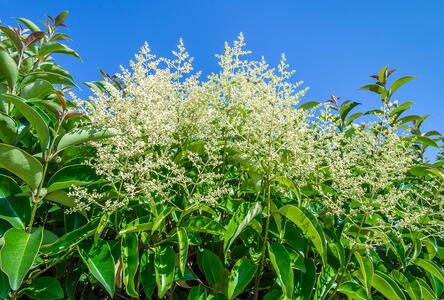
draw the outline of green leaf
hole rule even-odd
[[[432,261],[424,259],[418,258],[410,260],[412,263],[422,268],[426,271],[430,273],[443,283],[444,283],[444,273],[442,269]]]
[[[294,278],[291,261],[289,254],[285,247],[282,244],[274,243],[269,245],[268,249],[271,263],[277,275],[277,278],[280,285],[285,296],[289,299],[291,299],[293,294],[294,284],[293,282]]]
[[[239,235],[249,224],[257,215],[261,213],[262,209],[262,206],[260,202],[256,202],[252,204],[250,203],[242,203],[231,218],[226,231],[224,235],[224,252],[226,253],[232,244]]]
[[[351,299],[360,299],[365,300],[369,299],[366,294],[366,292],[364,288],[359,284],[355,282],[349,281],[343,283],[339,286],[338,291],[346,295]]]
[[[320,102],[314,101],[310,101],[306,102],[300,105],[299,108],[302,109],[307,110],[312,108],[320,104]]]
[[[355,257],[358,262],[360,269],[360,274],[362,277],[362,281],[365,288],[367,292],[367,295],[370,296],[371,294],[371,290],[374,271],[374,269],[373,264],[369,255],[362,257],[358,252],[354,252]]]
[[[59,190],[65,189],[70,187],[74,185],[81,186],[97,182],[98,177],[97,176],[94,169],[92,167],[85,165],[70,165],[59,170],[49,179],[48,184],[48,193]]]
[[[327,250],[326,239],[324,234],[322,230],[315,217],[306,208],[302,207],[297,207],[293,205],[285,205],[280,209],[280,213],[286,217],[299,227],[304,233],[313,243],[321,256],[322,259],[325,265],[327,262]]]
[[[175,253],[172,247],[164,246],[156,249],[155,254],[154,264],[155,268],[155,273],[156,281],[158,289],[158,295],[161,299],[172,286],[174,278],[175,264]]]
[[[59,190],[57,191],[51,192],[46,195],[45,198],[46,199],[58,204],[60,204],[67,207],[72,208],[77,206],[76,199],[75,197],[69,196],[67,192]]]
[[[50,256],[55,255],[62,252],[67,250],[70,248],[75,246],[89,236],[93,235],[99,222],[99,218],[96,218],[85,225],[77,229],[66,234],[61,237],[54,243],[42,246],[40,250],[43,254]]]
[[[5,114],[0,112],[0,140],[7,144],[14,144],[15,140],[17,136],[17,126],[15,122],[12,118]]]
[[[178,241],[179,251],[179,265],[181,273],[183,276],[185,273],[185,268],[187,260],[188,255],[188,251],[189,245],[187,232],[186,232],[185,228],[179,227],[177,230]]]
[[[76,86],[74,82],[73,82],[71,78],[61,75],[57,73],[42,71],[37,71],[27,74],[26,76],[20,84],[24,85],[39,79],[45,80],[51,83],[52,84],[62,84],[67,85]]]
[[[73,80],[73,78],[71,74],[67,70],[60,66],[54,63],[49,62],[45,62],[41,64],[40,64],[38,68],[38,70],[44,71],[46,72],[58,74],[64,77],[66,77],[72,80]]]
[[[32,190],[36,190],[42,180],[43,172],[43,167],[37,159],[26,152],[16,147],[5,144],[0,144],[0,168],[6,169],[12,173],[20,178],[29,185]]]
[[[97,128],[89,126],[82,127],[73,129],[62,136],[58,144],[57,149],[59,151],[67,148],[71,146],[87,142],[89,141],[98,140],[115,136],[116,134],[115,130],[111,129],[103,128]]]
[[[17,17],[13,18],[16,19],[21,22],[31,30],[32,32],[41,31],[39,27],[36,24],[29,20],[24,18]]]
[[[206,289],[202,286],[194,286],[190,291],[187,298],[189,300],[205,300],[207,299],[206,294]]]
[[[425,300],[436,300],[437,298],[434,294],[433,290],[430,287],[422,278],[417,278],[415,279],[420,287],[421,291],[422,299]]]
[[[207,299],[205,300],[227,300],[227,298],[224,294],[218,293],[216,294],[212,294],[208,295]]]
[[[102,285],[111,297],[114,295],[115,289],[115,268],[114,270],[115,263],[114,259],[111,253],[111,249],[106,241],[99,239],[94,244],[93,241],[88,241],[79,245],[78,246],[78,251],[83,261],[88,268],[91,273]]]
[[[401,272],[397,270],[393,270],[390,275],[393,279],[401,285],[408,294],[412,300],[421,300],[421,290],[420,286],[416,280],[412,276],[407,273],[405,275]]]
[[[398,79],[394,82],[392,84],[390,87],[391,92],[392,94],[400,87],[409,81],[418,77],[411,76],[407,76]]]
[[[7,298],[9,293],[10,289],[8,278],[6,274],[4,272],[0,271],[0,298],[3,299]]]
[[[54,24],[57,26],[58,26],[64,22],[69,12],[70,11],[64,11],[62,12],[56,16]]]
[[[13,196],[22,192],[20,188],[15,181],[11,178],[7,176],[0,174],[0,218],[6,220],[13,226],[20,229],[25,229],[28,220],[30,216],[31,209],[30,202],[26,197],[19,197]]]
[[[380,85],[376,84],[371,84],[364,86],[358,89],[359,90],[368,90],[374,92],[378,94],[381,94],[383,90],[383,89]]]
[[[224,273],[224,267],[222,262],[219,256],[208,250],[204,250],[202,256],[201,260],[202,270],[205,276],[209,283],[213,285],[217,284],[220,280]]]
[[[22,88],[20,94],[21,97],[27,99],[36,98],[43,99],[50,94],[53,89],[53,85],[49,82],[45,80],[40,79],[36,79],[38,80],[29,83]]]
[[[3,32],[14,45],[18,52],[19,53],[21,53],[23,49],[23,44],[21,40],[19,35],[13,30],[8,27],[2,26],[0,26],[0,30],[3,31]]]
[[[202,216],[198,216],[190,219],[182,224],[183,227],[187,229],[188,232],[192,231],[195,232],[202,232],[211,234],[216,235],[222,235],[224,230],[222,226],[217,222],[207,217]]]
[[[10,286],[14,291],[19,289],[24,278],[31,267],[38,253],[43,237],[43,228],[39,227],[36,231],[31,234],[28,233],[23,230],[15,228],[9,229],[4,236],[4,245],[0,252],[1,269],[8,277]]]
[[[46,150],[49,145],[50,137],[49,131],[48,127],[43,119],[38,112],[33,109],[32,107],[27,104],[25,99],[17,96],[4,94],[6,95],[2,95],[15,106],[17,110],[19,110],[23,115],[29,122],[35,130],[39,139],[42,151]]]
[[[17,65],[13,58],[11,57],[7,51],[2,48],[0,48],[0,72],[6,79],[8,83],[10,90],[13,90],[18,78],[19,72]]]
[[[229,277],[228,290],[228,298],[231,300],[244,291],[244,290],[253,278],[257,270],[258,266],[250,260],[246,258],[242,258],[235,263]]]
[[[174,208],[170,206],[168,206],[157,216],[156,216],[151,229],[151,232],[154,233],[164,221],[167,216],[174,210]],[[162,231],[164,230],[159,230]]]
[[[145,295],[150,299],[151,299],[154,289],[156,285],[155,271],[154,262],[154,254],[151,250],[147,250],[142,253],[140,260],[140,277]]]
[[[361,103],[355,102],[351,102],[350,104],[348,100],[347,102],[345,102],[341,105],[339,113],[342,120],[345,121],[346,118],[349,112],[355,107],[359,105],[361,105]]]
[[[45,300],[64,299],[64,294],[63,290],[58,280],[52,277],[48,277],[44,276],[45,277],[39,277],[33,280],[31,284],[24,290],[26,295],[32,299]]]
[[[67,46],[66,45],[55,42],[49,42],[51,43],[46,43],[41,46],[39,50],[38,55],[44,56],[49,54],[56,53],[64,54],[75,57],[75,58],[80,59],[81,59],[78,53],[72,49]]]
[[[305,258],[304,264],[305,264],[306,271],[305,273],[299,272],[299,278],[301,294],[303,300],[307,300],[311,299],[311,296],[314,290],[314,286],[316,282],[316,266],[314,260],[310,258]]]
[[[398,300],[407,300],[404,294],[400,288],[393,279],[383,273],[379,271],[375,271],[374,275],[373,276],[372,286],[382,294],[389,299]]]
[[[136,233],[129,233],[124,235],[122,241],[121,245],[122,249],[121,248],[123,267],[123,281],[126,287],[127,294],[133,297],[139,297],[135,285],[135,278],[138,266],[139,261],[138,252],[138,238]]]

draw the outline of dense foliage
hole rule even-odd
[[[78,54],[60,42],[70,38],[58,31],[68,14],[64,12],[46,22],[44,32],[28,19],[18,18],[28,29],[0,26],[0,213],[1,242],[0,259],[0,297],[12,299],[220,299],[440,299],[444,293],[444,215],[442,154],[432,163],[424,156],[428,147],[441,149],[442,136],[436,131],[422,132],[421,126],[427,116],[405,115],[413,103],[392,101],[393,92],[415,77],[407,76],[388,82],[394,71],[385,67],[372,77],[376,82],[360,88],[380,95],[379,109],[357,113],[358,102],[341,100],[334,96],[324,103],[313,102],[299,103],[307,89],[299,89],[303,82],[294,82],[284,56],[277,68],[272,68],[264,61],[249,60],[242,35],[232,45],[226,44],[223,54],[217,55],[221,71],[204,78],[193,72],[192,62],[181,41],[172,59],[156,57],[145,44],[127,69],[114,76],[101,72],[105,80],[87,83],[95,95],[86,101],[78,99],[67,86],[75,86],[71,74],[53,61],[54,52],[79,58]]]

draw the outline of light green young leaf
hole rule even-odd
[[[392,94],[400,87],[409,81],[418,77],[410,76],[407,76],[397,79],[395,82],[394,81],[390,87],[391,92]]]
[[[37,159],[26,152],[20,149],[10,145],[4,144],[0,144],[0,168],[6,169],[12,173],[20,178],[29,185],[32,190],[36,190],[41,182],[43,174],[43,167]]]
[[[372,262],[370,257],[368,256],[361,256],[358,252],[354,252],[355,257],[358,262],[360,269],[360,274],[362,277],[362,281],[365,288],[368,296],[372,295],[371,294],[371,290],[374,271],[373,263]]]
[[[349,298],[350,299],[365,300],[369,299],[366,294],[366,292],[364,288],[359,284],[355,282],[350,281],[346,281],[339,286],[338,291],[339,292],[344,294],[348,296]]]
[[[9,229],[4,236],[4,245],[0,252],[0,257],[1,269],[8,277],[10,286],[14,291],[19,289],[24,278],[34,262],[39,250],[43,237],[43,228],[40,227],[31,234],[28,233],[23,230],[15,228]]]

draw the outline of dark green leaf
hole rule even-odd
[[[290,299],[293,294],[294,285],[293,280],[293,273],[291,261],[289,254],[285,247],[282,244],[274,243],[269,245],[268,249],[271,262],[274,269],[277,275],[278,281],[282,289],[284,296]]]
[[[154,254],[151,250],[147,250],[142,253],[140,260],[140,276],[145,295],[150,299],[151,299],[156,283],[155,271],[154,262]]]
[[[54,24],[57,26],[58,26],[64,22],[69,12],[68,11],[64,11],[62,12],[56,16]]]
[[[207,299],[206,294],[206,290],[204,287],[200,286],[194,286],[190,291],[187,298],[189,300],[205,300]]]
[[[29,122],[35,130],[39,139],[42,151],[46,150],[49,145],[50,137],[49,130],[47,125],[39,113],[26,103],[26,100],[20,97],[12,95],[6,95],[2,95],[15,106],[17,110],[19,110],[23,115]]]
[[[48,193],[51,192],[68,188],[73,185],[80,186],[90,184],[97,181],[98,179],[94,169],[92,167],[85,165],[70,165],[59,170],[49,179],[48,184]]]
[[[13,195],[21,193],[21,189],[13,179],[7,176],[0,174],[0,218],[5,220],[15,227],[21,229],[25,229],[30,215],[31,210],[30,201],[25,197],[17,197]]]
[[[224,273],[224,268],[223,264],[221,260],[217,255],[212,252],[208,250],[204,250],[202,256],[201,260],[202,270],[205,275],[205,276],[209,283],[213,285],[217,284],[221,279]]]
[[[91,273],[102,285],[111,297],[114,295],[115,289],[115,268],[114,270],[115,263],[114,259],[111,253],[111,249],[106,241],[100,239],[93,243],[93,241],[88,241],[78,246],[78,250],[81,257],[83,261],[88,268]]]
[[[39,277],[33,280],[31,284],[25,289],[25,294],[33,299],[43,300],[64,299],[64,293],[62,288],[58,280],[52,277],[48,277]]]

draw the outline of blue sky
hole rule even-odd
[[[69,27],[66,31],[73,39],[68,45],[81,53],[83,63],[71,58],[63,58],[58,61],[72,72],[77,82],[99,80],[97,69],[101,68],[110,73],[118,72],[118,65],[126,65],[143,43],[147,40],[156,54],[167,55],[174,49],[179,38],[183,37],[187,48],[195,60],[195,68],[207,74],[218,69],[214,53],[221,53],[224,41],[233,41],[240,32],[244,33],[249,48],[257,58],[263,55],[271,63],[277,63],[281,53],[286,53],[290,65],[297,70],[295,79],[304,81],[311,88],[304,100],[326,100],[331,94],[364,103],[365,108],[380,107],[376,95],[365,91],[356,91],[359,87],[371,82],[369,76],[387,64],[399,70],[393,76],[415,75],[419,77],[398,91],[393,99],[416,102],[412,114],[431,114],[424,129],[444,131],[444,96],[443,92],[444,78],[444,0],[414,1],[408,0],[340,1],[241,0],[151,1],[133,0],[119,1],[51,0],[37,1],[0,0],[0,19],[7,24],[14,24],[13,16],[24,17],[35,21],[44,19],[45,14],[55,15],[60,11],[69,10],[70,14],[66,22]]]

